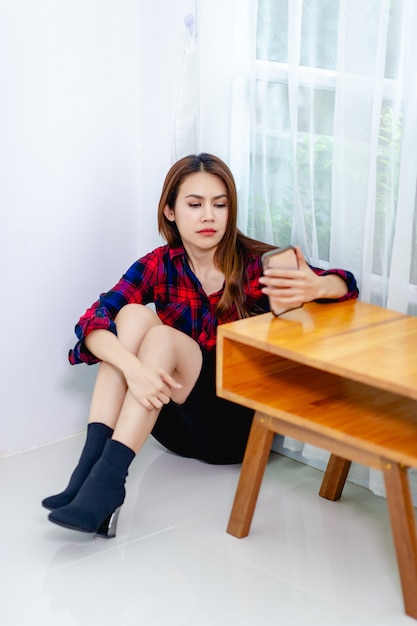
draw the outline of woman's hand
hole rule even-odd
[[[176,382],[174,378],[161,369],[158,369],[142,364],[136,356],[132,355],[123,369],[123,373],[130,391],[138,402],[148,410],[157,409],[161,409],[164,404],[168,404],[172,396],[173,390],[182,388],[180,384]]]
[[[268,296],[274,304],[274,308],[281,309],[288,309],[300,307],[304,303],[319,299],[328,298],[338,298],[343,296],[347,291],[347,286],[344,280],[335,274],[320,276],[313,271],[306,262],[299,246],[296,246],[296,253],[299,267],[298,270],[289,270],[268,268],[264,271],[264,275],[260,279],[260,283],[263,285],[262,292]]]

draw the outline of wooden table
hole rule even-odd
[[[343,303],[325,304],[310,303],[279,318],[266,314],[223,325],[218,328],[217,359],[217,392],[219,396],[254,409],[255,414],[227,531],[238,538],[248,535],[264,472],[275,433],[287,435],[328,450],[332,452],[320,491],[320,496],[333,500],[340,498],[351,462],[354,461],[383,471],[391,524],[398,563],[406,613],[417,619],[417,544],[416,525],[407,472],[408,467],[417,468],[417,318],[358,301],[348,301]]]

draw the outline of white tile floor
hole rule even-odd
[[[47,521],[47,511],[40,507],[41,498],[62,489],[83,445],[83,435],[65,441],[0,460],[0,625],[5,626],[131,626],[238,626],[280,624],[288,626],[415,626],[417,621],[404,616],[401,592],[385,501],[362,488],[348,483],[341,502],[327,502],[318,496],[321,472],[275,454],[271,456],[249,537],[239,540],[225,533],[240,466],[212,466],[170,455],[150,440],[130,468],[127,499],[120,515],[117,537],[109,541],[62,529]]]

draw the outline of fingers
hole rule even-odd
[[[155,409],[160,410],[162,407],[170,402],[170,395],[165,393],[161,391],[153,391],[137,397],[138,402],[148,410],[152,410]]]
[[[155,409],[160,410],[164,405],[169,403],[172,395],[172,390],[182,388],[181,384],[177,382],[174,378],[162,370],[157,370],[156,373],[160,380],[148,380],[147,389],[142,389],[142,393],[140,395],[136,396],[138,401],[148,410],[152,410]]]
[[[294,308],[303,304],[305,300],[306,280],[304,272],[300,270],[268,270],[260,280],[262,287],[262,292],[266,295],[273,301],[276,308]],[[301,259],[303,260],[302,254]]]
[[[288,277],[281,275],[279,277],[273,276],[263,277],[260,281],[263,286],[261,291],[268,296],[277,295],[277,289],[280,292],[288,292],[286,295],[297,293],[303,293],[306,283],[304,275],[297,274],[297,277]]]
[[[302,288],[304,282],[302,278],[298,279],[294,278],[280,277],[269,277],[262,281],[263,286],[262,291],[265,293],[269,293],[273,289],[287,289]]]
[[[263,293],[269,297],[277,306],[300,305],[315,299],[320,294],[320,284],[321,278],[317,276],[307,263],[303,255],[299,246],[295,246],[295,249],[298,262],[298,270],[288,270],[273,268],[265,270],[263,275],[259,280]]]
[[[154,409],[160,410],[162,407],[170,402],[170,397],[161,393],[160,395],[156,395],[140,398],[140,402],[146,409],[150,411]]]
[[[289,287],[304,279],[304,272],[300,269],[283,269],[271,268],[265,270],[263,275],[259,279],[260,284],[269,287]]]
[[[161,370],[160,374],[161,376],[161,380],[163,380],[170,388],[175,389],[179,389],[183,386],[179,383],[171,376],[162,370]]]

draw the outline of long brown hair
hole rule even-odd
[[[228,166],[219,158],[210,154],[203,153],[198,155],[190,155],[181,159],[172,166],[165,179],[158,207],[158,226],[160,234],[164,237],[170,247],[182,245],[180,234],[175,223],[168,220],[164,214],[165,205],[174,210],[180,186],[189,175],[199,172],[205,172],[218,176],[223,182],[227,190],[228,202],[228,217],[225,233],[215,252],[214,261],[217,266],[225,275],[225,289],[217,307],[217,314],[220,319],[226,319],[234,304],[240,317],[247,317],[249,313],[244,302],[245,262],[248,254],[258,255],[272,248],[272,246],[250,238],[242,234],[237,227],[237,193],[234,178]]]

